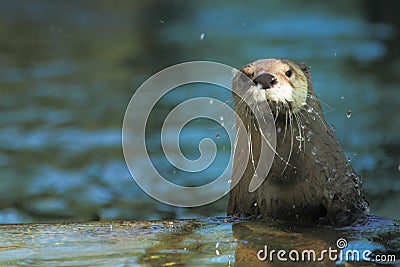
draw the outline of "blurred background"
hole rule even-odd
[[[145,194],[134,182],[124,162],[121,143],[121,129],[124,112],[134,92],[147,78],[166,67],[190,60],[211,60],[239,68],[256,59],[272,57],[287,57],[310,65],[316,92],[324,103],[326,120],[335,127],[337,136],[352,164],[362,176],[372,212],[378,215],[400,219],[398,208],[400,201],[400,49],[400,20],[398,13],[400,1],[342,1],[332,4],[315,0],[298,1],[292,0],[250,2],[242,1],[120,1],[0,1],[0,223],[8,223],[124,219],[136,220],[186,218],[225,215],[227,197],[209,205],[197,208],[177,208],[160,203]],[[168,112],[182,100],[201,95],[211,96],[229,102],[230,95],[203,85],[204,91],[193,85],[165,97],[158,104],[148,125],[148,147],[154,163],[161,172],[168,173],[172,179],[183,184],[205,184],[214,178],[227,164],[227,140],[223,131],[211,122],[195,121],[184,129],[181,138],[182,149],[190,159],[198,156],[198,141],[205,137],[212,137],[222,153],[210,167],[202,173],[190,174],[177,170],[167,163],[160,147],[159,134],[162,121]]]

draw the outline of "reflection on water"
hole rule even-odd
[[[371,217],[368,222],[355,228],[337,229],[326,227],[317,228],[291,225],[286,225],[282,222],[260,221],[251,220],[247,221],[229,218],[215,218],[210,219],[128,222],[98,222],[59,224],[34,224],[1,226],[0,266],[17,266],[21,265],[38,266],[60,266],[64,265],[85,266],[135,266],[139,264],[145,266],[265,266],[272,263],[276,266],[298,266],[299,262],[289,260],[289,253],[294,250],[300,253],[299,259],[301,259],[303,251],[315,251],[315,261],[312,255],[300,262],[306,266],[333,266],[344,263],[348,258],[350,266],[377,266],[372,262],[358,260],[346,252],[356,250],[361,256],[364,251],[371,251],[369,258],[373,260],[377,254],[395,257],[387,263],[392,264],[394,258],[398,260],[400,256],[399,245],[399,225],[381,218]],[[263,262],[258,259],[257,253],[266,247],[269,252],[276,250],[275,254]],[[288,259],[287,261],[278,260],[277,250],[283,250],[287,253],[281,257]],[[336,240],[342,240],[346,245],[339,248]],[[332,253],[328,254],[321,251],[330,249]]]
[[[0,3],[0,164],[1,168],[0,189],[0,223],[61,220],[140,219],[180,218],[221,215],[225,213],[226,198],[206,207],[191,209],[180,209],[161,204],[144,194],[132,180],[123,160],[121,145],[121,128],[124,111],[135,89],[148,77],[165,67],[188,60],[212,60],[239,67],[258,58],[273,57],[287,57],[310,63],[317,93],[324,102],[327,120],[335,125],[336,133],[353,165],[362,175],[373,213],[399,219],[398,204],[400,200],[399,159],[400,144],[397,106],[400,101],[399,84],[398,17],[389,15],[398,3],[384,5],[377,1],[370,1],[366,4],[354,0],[327,7],[319,1],[302,2],[286,0],[272,3],[246,3],[242,1],[208,1],[189,4],[177,1],[91,2],[86,3],[42,1],[37,3],[4,1]],[[227,157],[222,148],[229,144],[222,132],[211,123],[203,121],[195,122],[182,132],[184,136],[193,136],[193,143],[182,137],[182,149],[189,158],[199,155],[196,142],[205,137],[213,138],[222,151],[211,169],[189,178],[187,173],[176,171],[164,162],[157,138],[163,116],[181,100],[196,96],[196,90],[187,87],[184,92],[167,97],[156,107],[154,121],[149,122],[149,146],[157,166],[163,171],[171,173],[174,179],[183,182],[206,183],[225,168]],[[206,95],[226,100],[230,97],[211,90]],[[353,112],[350,118],[345,117],[349,109]]]

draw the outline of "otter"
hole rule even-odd
[[[249,185],[255,173],[255,164],[264,164],[259,161],[260,155],[260,140],[262,136],[251,108],[234,92],[234,110],[247,129],[247,134],[251,136],[250,152],[252,157],[243,166],[243,160],[235,150],[234,161],[234,167],[240,165],[245,167],[244,173],[239,180],[232,183],[227,211],[227,215],[243,215],[247,216],[260,215],[302,224],[321,225],[348,225],[368,214],[368,203],[365,198],[361,178],[354,170],[345,156],[331,128],[326,122],[323,114],[321,105],[314,91],[309,67],[305,64],[300,64],[288,59],[271,58],[258,60],[243,67],[233,80],[233,92],[238,89],[247,92],[250,104],[257,105],[262,101],[267,101],[275,121],[276,131],[276,147],[274,151],[274,158],[270,170],[260,186],[253,192],[249,192]],[[243,83],[238,82],[243,74],[251,80],[252,86],[243,89]]]

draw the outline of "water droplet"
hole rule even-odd
[[[346,115],[348,119],[349,118],[352,116],[352,112],[353,111],[349,110]]]
[[[217,256],[221,255],[220,254],[219,250],[217,250],[215,251]]]
[[[333,173],[336,173],[337,171],[336,167],[335,169],[334,167],[332,170]]]
[[[163,24],[165,23],[165,21],[161,19],[158,21]]]
[[[218,248],[219,246],[219,242],[217,242],[215,248]]]
[[[278,127],[277,129],[277,133],[280,133],[282,131],[281,127]],[[400,169],[400,164],[399,167]]]
[[[294,210],[296,207],[295,203],[292,207]]]
[[[300,136],[296,136],[296,140],[301,142],[302,141],[304,140],[304,137]]]
[[[254,202],[253,205],[255,207],[259,206],[258,205],[257,202]]]
[[[300,127],[302,128],[300,129],[305,129],[306,127],[306,126],[302,124]]]
[[[218,134],[216,134],[216,138],[219,139],[220,137],[220,135]]]
[[[334,125],[332,123],[331,126],[332,131],[335,131],[336,130]]]
[[[209,104],[213,104],[214,102],[213,98],[212,100],[211,98],[209,101]]]
[[[335,58],[337,55],[337,53],[335,51],[334,54]]]
[[[205,34],[203,32],[200,36],[200,40],[204,40],[205,36]]]
[[[172,172],[174,174],[177,172],[175,168]]]
[[[357,196],[358,194],[360,196],[361,195],[361,191],[358,189],[356,189]]]
[[[340,99],[343,100],[344,100],[344,96],[340,96]]]
[[[362,203],[361,203],[360,207],[363,209],[367,208],[367,204],[368,203],[364,202]]]
[[[220,120],[223,121],[224,120],[223,116],[220,116]]]
[[[307,111],[309,113],[311,113],[313,110],[313,108],[308,108]]]
[[[327,182],[330,183],[335,179],[330,177],[328,179],[327,177]]]
[[[306,133],[307,141],[311,141],[311,137],[313,134],[311,130],[310,130]]]
[[[230,178],[228,181],[228,184],[231,184],[232,182],[232,180]]]
[[[315,155],[317,154],[317,148],[315,147],[313,147],[311,151],[312,154]]]
[[[348,163],[349,162],[352,160],[349,156],[347,159]]]

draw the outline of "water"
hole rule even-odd
[[[0,165],[2,170],[0,180],[0,223],[43,222],[86,220],[131,219],[138,220],[188,218],[225,215],[227,197],[207,206],[187,209],[171,207],[158,202],[145,194],[133,181],[124,162],[121,146],[121,127],[125,109],[136,88],[149,77],[158,71],[173,64],[191,60],[211,60],[239,67],[256,59],[270,57],[286,57],[307,63],[311,66],[315,90],[323,102],[327,121],[335,126],[335,132],[352,164],[362,176],[372,213],[399,220],[400,187],[398,166],[400,149],[398,114],[399,92],[399,65],[400,55],[397,48],[399,20],[393,13],[398,7],[383,4],[379,1],[349,1],[328,7],[320,1],[301,2],[287,1],[249,3],[241,1],[205,1],[194,3],[171,1],[151,1],[87,2],[83,3],[44,1],[34,3],[6,1],[0,2]],[[198,142],[205,137],[213,139],[219,151],[216,161],[204,172],[191,175],[176,169],[167,162],[159,146],[159,132],[163,119],[171,109],[182,101],[197,96],[211,96],[226,102],[232,98],[226,92],[202,85],[185,86],[161,100],[149,124],[148,146],[155,166],[177,183],[198,185],[210,182],[222,172],[226,166],[230,148],[225,131],[215,123],[204,120],[195,121],[184,129],[180,138],[183,152],[190,160],[199,157]],[[345,116],[350,109],[352,117]]]
[[[356,250],[361,254],[365,251],[371,251],[371,260],[377,255],[391,257],[387,264],[397,263],[400,256],[399,245],[399,225],[381,218],[371,217],[369,223],[353,228],[332,229],[312,227],[289,225],[279,222],[267,221],[244,221],[239,219],[215,218],[188,220],[145,221],[140,222],[124,221],[76,223],[11,225],[1,227],[0,242],[2,246],[0,253],[0,266],[19,266],[23,265],[36,266],[177,266],[257,266],[262,264],[256,254],[267,246],[267,250],[285,250],[287,259],[291,251],[299,252],[301,257],[303,250],[313,250],[316,254],[316,259],[304,257],[306,266],[330,266],[347,262],[353,266],[377,266],[373,263],[367,261],[361,262],[346,252]],[[299,266],[290,260],[279,261],[276,254],[264,261],[271,263],[271,259],[275,266]],[[329,259],[328,254],[321,254],[324,249],[334,250]],[[385,235],[391,234],[391,242]]]

